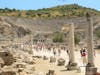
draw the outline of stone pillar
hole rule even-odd
[[[70,62],[74,63],[75,61],[74,48],[74,24],[71,24],[69,28],[69,47],[70,55],[69,53],[70,57],[69,59],[70,61]]]
[[[69,40],[67,41],[69,41],[68,45],[69,55],[69,62],[67,66],[67,69],[70,70],[76,70],[77,68],[77,63],[75,63],[75,57],[74,53],[75,55],[74,50],[75,50],[74,47],[74,24],[72,24],[74,23],[70,24],[69,29]]]
[[[30,49],[29,53],[32,54],[33,54],[32,46],[33,44],[33,36],[34,35],[30,34]]]
[[[90,14],[91,13],[87,13],[86,15],[88,24],[88,28],[87,26],[88,30],[87,33],[87,47],[88,59],[88,63],[86,67],[86,71],[85,75],[92,75],[96,74],[96,72],[97,68],[95,68],[94,61],[94,55],[93,51],[94,53],[93,49],[94,51],[93,46],[93,20]]]

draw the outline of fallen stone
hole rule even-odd
[[[12,71],[9,71],[5,72],[1,72],[0,75],[16,75],[16,73]]]
[[[9,52],[0,52],[0,56],[3,60],[4,61],[4,65],[9,65],[13,64],[14,60],[14,59],[13,55]]]
[[[56,58],[54,57],[50,57],[50,63],[55,62],[56,62]]]
[[[48,57],[44,56],[43,55],[43,60],[48,60]]]
[[[55,72],[55,70],[49,70],[49,72],[45,75],[56,75]]]
[[[58,60],[58,66],[62,66],[65,65],[65,60],[61,58],[59,59]]]

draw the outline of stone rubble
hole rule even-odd
[[[25,52],[23,51],[25,50],[20,50],[20,48],[13,48],[11,49],[7,48],[7,50],[0,50],[0,75],[20,75],[18,74],[23,75],[32,75],[30,74],[34,75],[35,67],[34,68],[35,60],[32,55],[27,52],[29,51]]]

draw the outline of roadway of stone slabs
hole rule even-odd
[[[66,71],[66,70],[65,66],[61,66],[57,66],[57,62],[55,63],[49,63],[49,60],[44,60],[41,58],[42,59],[37,59],[37,63],[38,61],[37,65],[35,65],[36,70],[35,73],[47,73],[49,69],[55,69],[55,70],[57,74],[58,75],[67,75],[65,74],[72,75],[84,75],[85,71],[85,68],[82,62],[82,59],[80,55],[80,51],[75,51],[75,57],[77,64],[78,62],[78,67],[79,65],[81,69],[81,73],[79,73],[76,71]],[[48,57],[49,58],[51,56],[53,56],[53,52],[51,51],[44,50],[42,51],[37,51],[39,52],[35,51],[34,50],[34,55],[39,56],[44,56],[44,55]],[[100,64],[98,63],[100,63],[99,59],[100,55],[100,52],[96,52],[95,63],[96,67],[98,68],[98,72],[100,72]],[[68,63],[68,56],[66,52],[64,51],[62,51],[60,56],[56,55],[56,57],[57,59],[62,58],[64,58],[66,60],[66,64],[65,65]]]

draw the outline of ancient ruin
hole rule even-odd
[[[72,24],[74,23],[70,24],[66,27],[63,27],[62,30],[66,32],[69,31],[69,32],[68,36],[69,34],[68,41],[68,45],[69,57],[69,61],[67,66],[67,70],[74,70],[78,69],[77,64],[75,61],[75,55],[74,50],[75,52],[74,46],[75,48],[74,41],[74,24]]]
[[[87,45],[88,59],[88,63],[86,67],[86,74],[84,75],[95,75],[97,72],[97,68],[95,67],[94,60],[94,54],[95,50],[94,52],[93,39],[93,20],[90,13],[86,13],[87,23],[88,21],[87,34],[88,37],[87,41]]]

